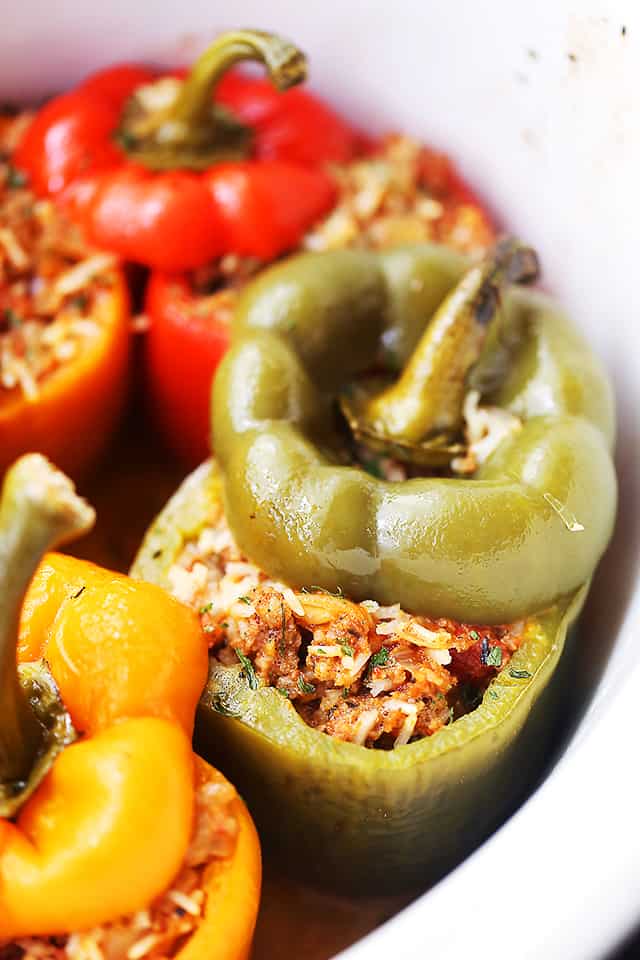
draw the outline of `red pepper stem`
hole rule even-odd
[[[306,58],[299,49],[286,40],[276,35],[261,31],[241,30],[222,34],[197,60],[183,85],[179,96],[171,112],[171,119],[175,122],[193,126],[210,119],[212,97],[217,85],[225,73],[238,62],[249,60],[263,62],[276,89],[284,90],[306,79]]]
[[[0,500],[0,793],[14,786],[17,792],[26,779],[43,745],[44,730],[34,715],[17,676],[16,653],[20,616],[25,593],[40,561],[46,551],[86,531],[93,524],[94,514],[92,508],[76,495],[72,483],[39,454],[30,454],[18,460],[6,474]]]
[[[250,59],[263,63],[274,86],[281,91],[306,79],[306,57],[297,47],[277,35],[255,30],[241,30],[223,34],[200,56],[171,102],[161,110],[145,107],[141,98],[134,94],[125,107],[116,137],[130,157],[153,170],[183,169],[202,170],[219,161],[244,158],[251,148],[251,130],[232,116],[230,112],[213,102],[215,88],[226,72],[236,63]]]

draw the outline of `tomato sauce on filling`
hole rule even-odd
[[[493,677],[506,666],[526,634],[526,622],[497,626],[461,624],[453,620],[412,615],[396,605],[382,606],[372,600],[356,603],[313,587],[298,591],[274,580],[244,557],[235,543],[221,508],[196,539],[188,543],[169,574],[173,595],[198,609],[204,631],[209,635],[212,656],[227,666],[240,664],[250,685],[266,684],[291,701],[307,724],[333,737],[368,747],[389,749],[428,736],[475,708]]]

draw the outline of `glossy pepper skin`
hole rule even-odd
[[[208,455],[210,430],[209,417],[211,386],[214,373],[229,346],[230,328],[228,317],[204,309],[205,300],[194,295],[189,276],[185,274],[167,274],[155,271],[150,276],[145,298],[145,312],[149,319],[149,327],[145,340],[145,365],[149,404],[155,421],[167,445],[185,463],[193,467]]]
[[[477,709],[429,738],[389,751],[370,750],[332,738],[306,725],[291,703],[272,688],[251,689],[238,667],[224,667],[212,660],[208,682],[197,713],[195,742],[198,753],[221,766],[239,785],[258,824],[262,839],[281,865],[305,881],[358,894],[392,892],[433,883],[483,840],[522,800],[540,774],[554,736],[556,722],[565,692],[558,667],[568,630],[577,617],[584,598],[584,588],[528,622],[525,641],[506,669],[495,677]],[[184,547],[209,522],[222,496],[222,478],[216,463],[209,460],[188,477],[149,530],[132,570],[132,575],[170,588],[168,573]]]
[[[56,754],[47,773],[32,788],[14,819],[0,819],[0,938],[63,934],[86,929],[148,907],[154,898],[169,887],[183,862],[191,835],[196,780],[221,780],[221,775],[199,760],[195,768],[191,742],[195,707],[206,675],[206,647],[195,615],[159,590],[71,557],[48,553],[36,570],[20,615],[18,662],[24,667],[45,661],[80,739]],[[45,547],[83,529],[91,522],[91,511],[43,458],[33,455],[19,460],[6,477],[2,503],[2,561],[8,558],[8,545],[20,545],[18,571],[32,570]],[[235,854],[213,867],[207,881],[208,902],[206,916],[184,950],[187,957],[212,956],[234,960],[247,956],[257,909],[260,867],[259,846],[249,817],[239,799],[235,805],[240,831]],[[4,776],[8,760],[22,753],[28,741],[16,739],[9,750],[8,696],[3,699],[4,723],[0,753]],[[17,583],[11,572],[8,593],[19,601],[27,580]],[[3,636],[4,669],[7,662],[9,632]],[[3,668],[3,682],[11,690],[11,679]]]
[[[36,401],[27,400],[20,390],[4,391],[0,403],[0,474],[16,459],[25,452],[36,450],[51,458],[75,479],[82,478],[96,463],[104,452],[125,405],[129,382],[130,356],[130,315],[129,298],[124,277],[120,270],[114,269],[111,273],[112,285],[96,293],[95,318],[99,332],[87,342],[76,356],[66,361],[42,382]]]
[[[615,512],[616,486],[610,451],[614,427],[611,389],[598,361],[555,303],[540,293],[509,288],[504,299],[504,343],[490,344],[482,366],[490,368],[508,351],[503,373],[485,399],[523,419],[522,429],[504,440],[472,479],[419,478],[400,484],[381,481],[357,469],[339,465],[324,452],[330,440],[333,398],[344,385],[373,366],[383,344],[393,344],[404,362],[416,340],[416,332],[462,274],[465,262],[442,248],[419,247],[379,255],[354,251],[299,256],[269,269],[247,288],[235,314],[232,347],[219,368],[214,387],[213,414],[214,445],[224,479],[224,505],[239,547],[268,573],[297,587],[315,584],[333,592],[339,588],[353,600],[372,598],[384,604],[401,603],[407,610],[469,622],[505,623],[545,608],[589,579],[610,537]]]
[[[163,76],[139,66],[121,65],[91,76],[76,90],[53,99],[37,114],[13,158],[16,165],[28,174],[35,191],[59,197],[83,226],[90,242],[125,258],[166,271],[193,269],[228,251],[268,259],[294,247],[304,231],[332,206],[335,190],[325,165],[349,159],[358,147],[358,137],[336,114],[312,95],[298,90],[279,92],[305,78],[305,61],[300,52],[280,38],[257,31],[237,31],[220,37],[200,59],[185,81],[175,74]],[[257,58],[266,64],[277,90],[267,81],[237,75],[221,76],[234,62]],[[171,104],[155,107],[140,120],[143,108],[134,95],[152,83],[170,91]],[[221,79],[214,110],[210,92]]]
[[[560,663],[568,631],[581,610],[589,578],[610,527],[616,495],[608,454],[614,428],[610,388],[597,361],[557,307],[539,294],[510,289],[496,338],[487,340],[473,373],[490,399],[524,418],[524,450],[505,440],[474,480],[414,480],[390,486],[390,504],[402,493],[408,506],[396,527],[397,538],[422,532],[427,508],[434,511],[434,534],[427,557],[440,561],[440,579],[416,594],[416,608],[473,622],[498,622],[516,609],[526,618],[524,641],[507,666],[491,682],[477,708],[429,737],[388,752],[337,741],[306,725],[291,703],[270,687],[251,688],[240,669],[211,661],[208,683],[197,714],[196,748],[234,773],[273,851],[301,877],[357,892],[395,890],[434,882],[466,855],[516,807],[539,776],[549,750],[564,692]],[[343,554],[333,551],[331,560],[365,561],[359,505],[375,503],[380,485],[359,471],[327,463],[315,443],[330,438],[329,402],[345,379],[372,366],[380,341],[404,365],[422,340],[425,317],[435,320],[468,267],[464,259],[442,249],[422,247],[380,255],[350,253],[293,260],[266,273],[248,291],[234,327],[234,345],[217,376],[215,406],[217,448],[226,460],[226,473],[214,462],[205,463],[185,481],[151,528],[134,565],[133,575],[169,587],[169,572],[187,542],[197,537],[223,500],[230,519],[239,500],[251,513],[274,555],[286,541],[289,584],[309,557],[299,543],[295,496],[278,502],[279,531],[269,528],[273,491],[279,494],[295,466],[295,480],[307,496],[306,527],[315,535],[319,514],[333,542],[342,538]],[[539,568],[554,564],[553,550],[567,551],[563,536],[549,526],[550,544],[527,569],[518,566],[515,544],[510,559],[529,593],[505,594],[503,578],[492,577],[485,594],[462,590],[467,576],[488,570],[482,550],[495,562],[500,552],[489,542],[531,516],[530,530],[536,532],[538,498],[522,485],[549,481],[585,498],[580,472],[586,471],[593,502],[577,515],[601,528],[587,543],[590,565],[570,571],[575,587],[551,581],[553,602],[521,609],[540,600]],[[458,547],[460,562],[445,561],[459,509],[467,523]],[[502,505],[493,522],[485,525],[488,494]],[[402,584],[394,580],[386,597],[391,604],[402,600]],[[567,507],[561,516],[540,496],[560,526],[573,523]],[[353,596],[353,571],[339,576],[344,594]],[[493,463],[498,479],[486,479]]]
[[[228,300],[198,292],[190,274],[152,271],[146,291],[145,310],[149,325],[145,341],[145,362],[149,403],[157,426],[169,449],[191,469],[210,455],[210,388],[215,372],[230,343],[234,290]],[[484,217],[488,216],[479,200],[459,175],[448,157],[425,147],[422,151],[421,165],[425,182],[436,198],[452,204],[463,203],[476,207]],[[247,122],[269,113],[281,97],[267,81],[262,81],[262,93],[268,104],[249,110],[243,100],[247,79],[233,73],[224,77],[219,90],[219,97]],[[309,95],[298,90],[291,90],[284,98]],[[316,129],[324,129],[324,123],[318,122]],[[261,214],[262,222],[269,212]]]

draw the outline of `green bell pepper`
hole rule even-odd
[[[612,394],[602,368],[556,305],[541,294],[503,286],[510,278],[509,257],[469,271],[466,260],[442,248],[423,247],[378,254],[354,252],[296,257],[267,271],[248,288],[235,319],[234,345],[216,377],[213,426],[219,463],[205,463],[187,479],[148,532],[131,573],[170,588],[169,572],[182,550],[216,516],[221,500],[239,544],[253,561],[290,584],[340,588],[351,598],[401,604],[411,611],[477,623],[500,623],[526,616],[525,639],[507,666],[492,679],[479,706],[430,737],[385,752],[334,739],[307,725],[290,702],[277,691],[212,658],[208,684],[200,703],[196,734],[197,749],[229,771],[246,796],[266,841],[283,862],[294,862],[299,875],[350,890],[396,890],[436,880],[502,821],[532,786],[548,754],[562,692],[558,665],[569,629],[582,607],[589,579],[610,534],[615,508],[615,480],[609,452],[613,434]],[[428,430],[459,429],[460,381],[479,388],[487,400],[523,418],[523,429],[502,443],[472,479],[433,478],[386,484],[338,461],[334,433],[335,399],[348,380],[373,368],[382,353],[411,372],[364,406],[377,429],[391,407],[379,398],[393,396],[397,415],[382,424],[392,442],[415,442]],[[442,355],[433,345],[459,328],[476,344],[460,358],[449,342],[444,349],[458,381],[444,405],[432,401],[443,372]],[[473,323],[491,321],[483,342]],[[415,407],[416,394],[430,401]]]
[[[450,293],[430,324],[440,326],[452,310],[460,317],[461,293],[476,296],[482,285],[467,289],[464,260],[441,247],[420,247],[380,254],[350,251],[297,256],[262,273],[241,299],[234,322],[233,345],[219,369],[214,388],[213,422],[214,446],[223,473],[225,512],[240,548],[269,574],[295,586],[316,584],[332,592],[339,588],[354,601],[372,598],[383,604],[399,603],[411,612],[486,624],[509,622],[548,606],[589,579],[610,537],[615,512],[616,484],[610,453],[613,431],[613,406],[610,386],[598,361],[555,303],[540,293],[509,287],[500,299],[499,323],[493,327],[473,373],[485,383],[485,400],[522,418],[523,428],[505,440],[472,479],[428,478],[390,484],[337,461],[333,438],[336,396],[345,384],[372,369],[386,344],[399,344],[403,363],[444,295]],[[399,410],[407,423],[406,395]]]
[[[568,629],[579,614],[587,586],[528,623],[525,640],[506,668],[494,678],[476,709],[430,737],[389,751],[372,750],[332,738],[308,726],[292,704],[271,687],[252,688],[240,667],[225,667],[212,658],[208,684],[201,699],[196,722],[196,750],[234,777],[258,824],[262,842],[280,865],[305,880],[346,892],[395,892],[433,883],[497,827],[529,792],[548,758],[565,690],[558,668]],[[149,530],[130,573],[170,589],[169,572],[182,550],[215,517],[222,493],[222,479],[215,461],[206,462],[187,478]]]

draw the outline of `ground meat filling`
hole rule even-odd
[[[51,201],[39,199],[29,190],[23,175],[11,165],[9,158],[29,118],[27,114],[13,118],[0,117],[0,403],[19,392],[28,399],[35,399],[44,380],[62,365],[72,360],[89,340],[96,337],[100,331],[94,307],[96,297],[111,284],[110,272],[116,261],[112,255],[91,251],[78,232]]]
[[[93,929],[61,936],[25,938],[0,946],[0,960],[142,960],[157,960],[174,956],[196,930],[204,914],[206,904],[205,873],[214,860],[230,857],[235,849],[238,825],[231,806],[236,796],[234,788],[227,781],[204,780],[197,786],[193,834],[183,867],[170,889],[154,901],[147,909]]]
[[[291,701],[308,724],[336,738],[370,747],[391,748],[430,735],[476,705],[493,675],[506,664],[522,640],[522,624],[505,627],[466,626],[451,621],[412,616],[397,606],[385,608],[370,600],[359,604],[321,592],[293,590],[268,578],[240,553],[220,512],[195,542],[188,544],[170,574],[174,595],[200,610],[204,630],[209,634],[212,654],[227,666],[240,662],[248,679],[272,686]],[[385,137],[367,156],[331,169],[339,189],[336,204],[331,213],[305,236],[300,248],[317,251],[353,248],[377,250],[433,241],[479,258],[492,246],[496,236],[490,220],[458,178],[448,158],[404,136]],[[190,308],[230,324],[239,291],[263,265],[257,260],[228,255],[191,274],[195,294]],[[451,462],[450,473],[471,475],[507,433],[521,428],[520,420],[501,410],[478,407],[479,396],[470,392],[465,405],[466,455]],[[358,450],[359,466],[388,480],[400,481],[408,477],[405,465]]]
[[[306,723],[331,736],[368,747],[391,748],[428,736],[477,706],[491,679],[505,666],[524,638],[524,623],[501,626],[464,625],[448,619],[433,619],[411,615],[397,605],[384,607],[373,601],[358,603],[313,588],[297,591],[271,579],[239,552],[220,507],[198,539],[188,543],[169,574],[173,595],[199,610],[204,631],[209,637],[212,655],[225,665],[241,665],[248,682],[270,685],[292,702]]]

